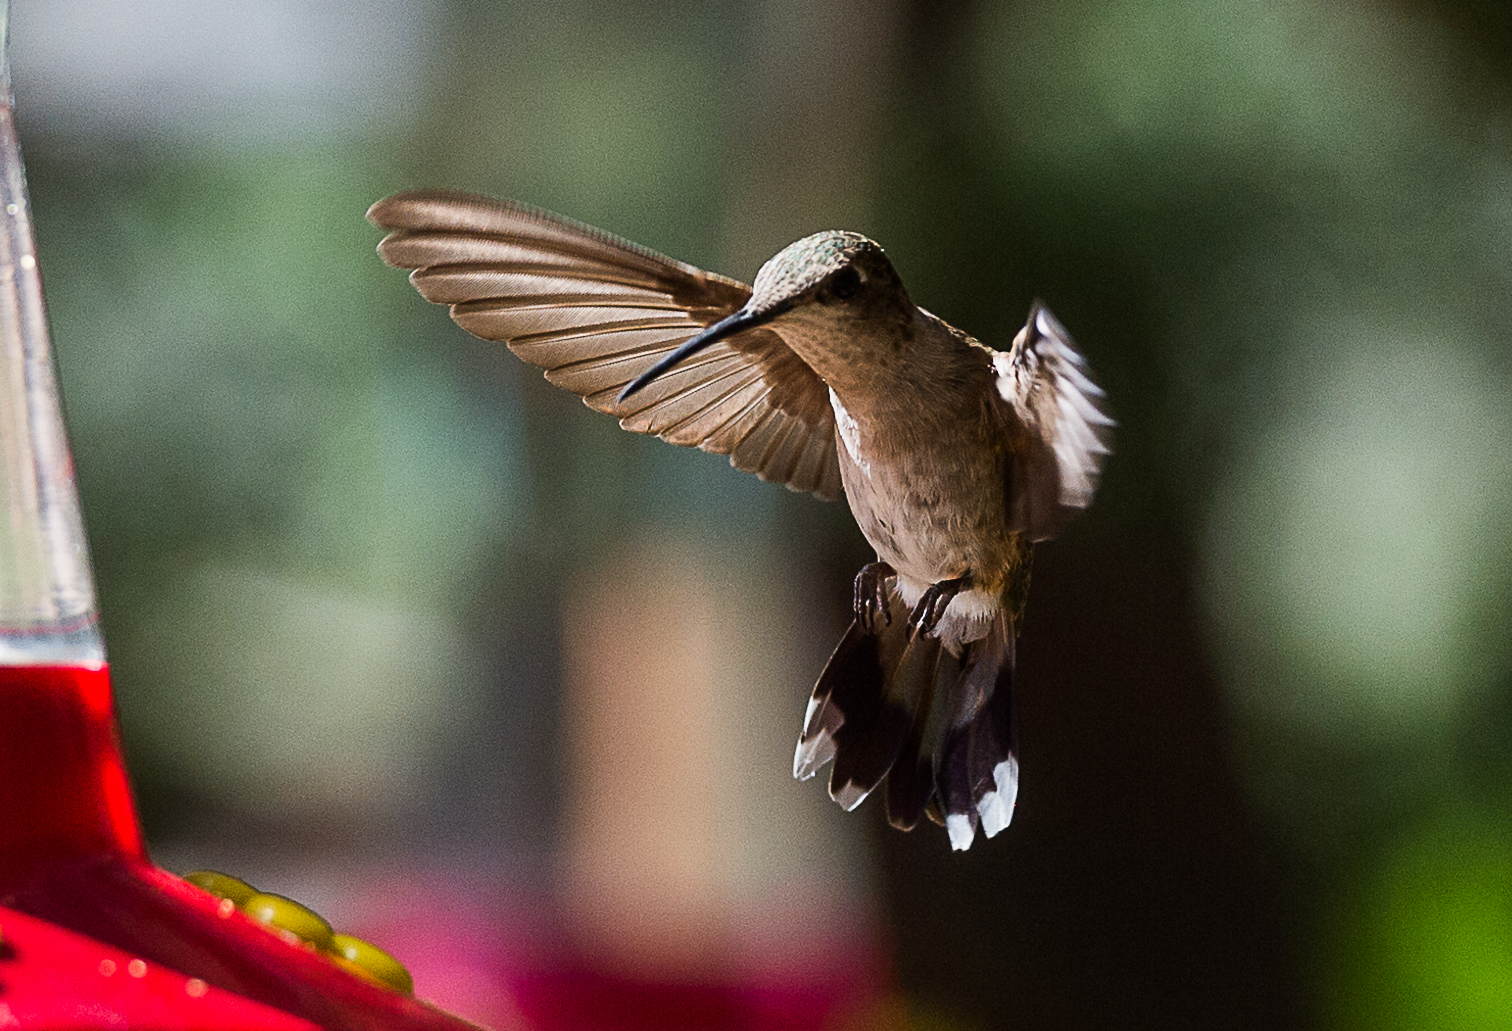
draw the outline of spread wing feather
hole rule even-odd
[[[1034,542],[1054,536],[1068,512],[1090,505],[1105,458],[1110,453],[1109,434],[1115,423],[1103,408],[1104,392],[1087,376],[1085,362],[1066,330],[1044,304],[1036,302],[1009,352],[996,352],[993,360],[999,394],[1030,432],[1031,445],[1014,459],[1006,489],[1011,522]]]
[[[617,395],[626,384],[699,331],[738,310],[751,294],[746,285],[693,267],[579,223],[517,204],[446,191],[411,191],[381,200],[368,211],[369,220],[388,232],[378,251],[388,264],[411,270],[411,281],[426,300],[450,306],[452,318],[472,335],[505,343],[521,358],[544,369],[548,380],[583,397],[588,406],[617,417],[625,429],[728,456],[735,468],[832,500],[842,494],[833,418],[823,381],[774,333],[762,327],[736,334],[667,372],[622,404]]]

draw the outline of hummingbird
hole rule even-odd
[[[386,233],[377,250],[387,264],[406,269],[424,299],[445,305],[462,329],[508,348],[628,430],[723,455],[738,469],[830,501],[844,497],[877,558],[858,571],[853,584],[854,619],[821,673],[807,707],[794,758],[794,776],[806,781],[832,761],[829,795],[848,811],[884,785],[888,821],[906,831],[926,817],[945,827],[953,849],[968,849],[979,828],[990,838],[1010,824],[1019,788],[1013,697],[1016,640],[1022,625],[1034,543],[1054,537],[1069,515],[1091,503],[1114,423],[1070,335],[1046,306],[1036,301],[1007,351],[989,347],[914,304],[881,246],[857,232],[825,231],[797,240],[761,266],[751,286],[680,262],[582,223],[520,204],[447,191],[421,190],[396,194],[372,205],[367,218]]]

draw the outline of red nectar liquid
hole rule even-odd
[[[126,774],[107,667],[17,666],[0,668],[0,896],[23,885],[50,864],[62,860],[106,856],[145,860],[146,854]]]

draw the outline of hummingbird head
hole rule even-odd
[[[857,233],[833,230],[812,235],[789,245],[764,264],[756,276],[750,298],[740,310],[703,330],[631,382],[619,395],[622,401],[686,358],[736,333],[772,322],[819,323],[820,336],[826,329],[844,335],[849,323],[879,319],[909,319],[914,308],[889,260],[878,243]]]
[[[851,307],[882,290],[901,290],[901,284],[882,248],[874,241],[857,233],[827,230],[792,243],[765,263],[758,273],[745,311],[760,312],[776,309],[785,312],[806,303]]]

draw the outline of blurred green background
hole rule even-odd
[[[762,596],[771,562],[801,571],[797,589],[771,592],[804,660],[784,683],[772,770],[784,772],[811,680],[843,624],[851,576],[869,554],[845,512],[736,474],[720,459],[624,434],[496,347],[469,339],[375,258],[366,205],[400,187],[441,185],[526,200],[748,282],[762,261],[797,236],[830,227],[863,231],[886,245],[917,303],[1001,347],[1042,296],[1082,344],[1121,424],[1098,501],[1062,540],[1040,548],[1020,662],[1023,789],[1011,831],[954,856],[934,828],[900,836],[870,803],[853,816],[814,801],[811,818],[865,846],[833,853],[884,914],[907,1007],[924,1027],[1501,1029],[1512,1025],[1512,350],[1512,8],[1485,0],[1128,0],[998,3],[886,0],[609,2],[17,0],[11,15],[14,80],[51,315],[130,761],[151,840],[160,853],[190,855],[250,838],[294,865],[332,855],[478,855],[549,896],[571,796],[563,744],[563,653],[576,635],[570,591],[643,536],[684,542],[735,592]]]

